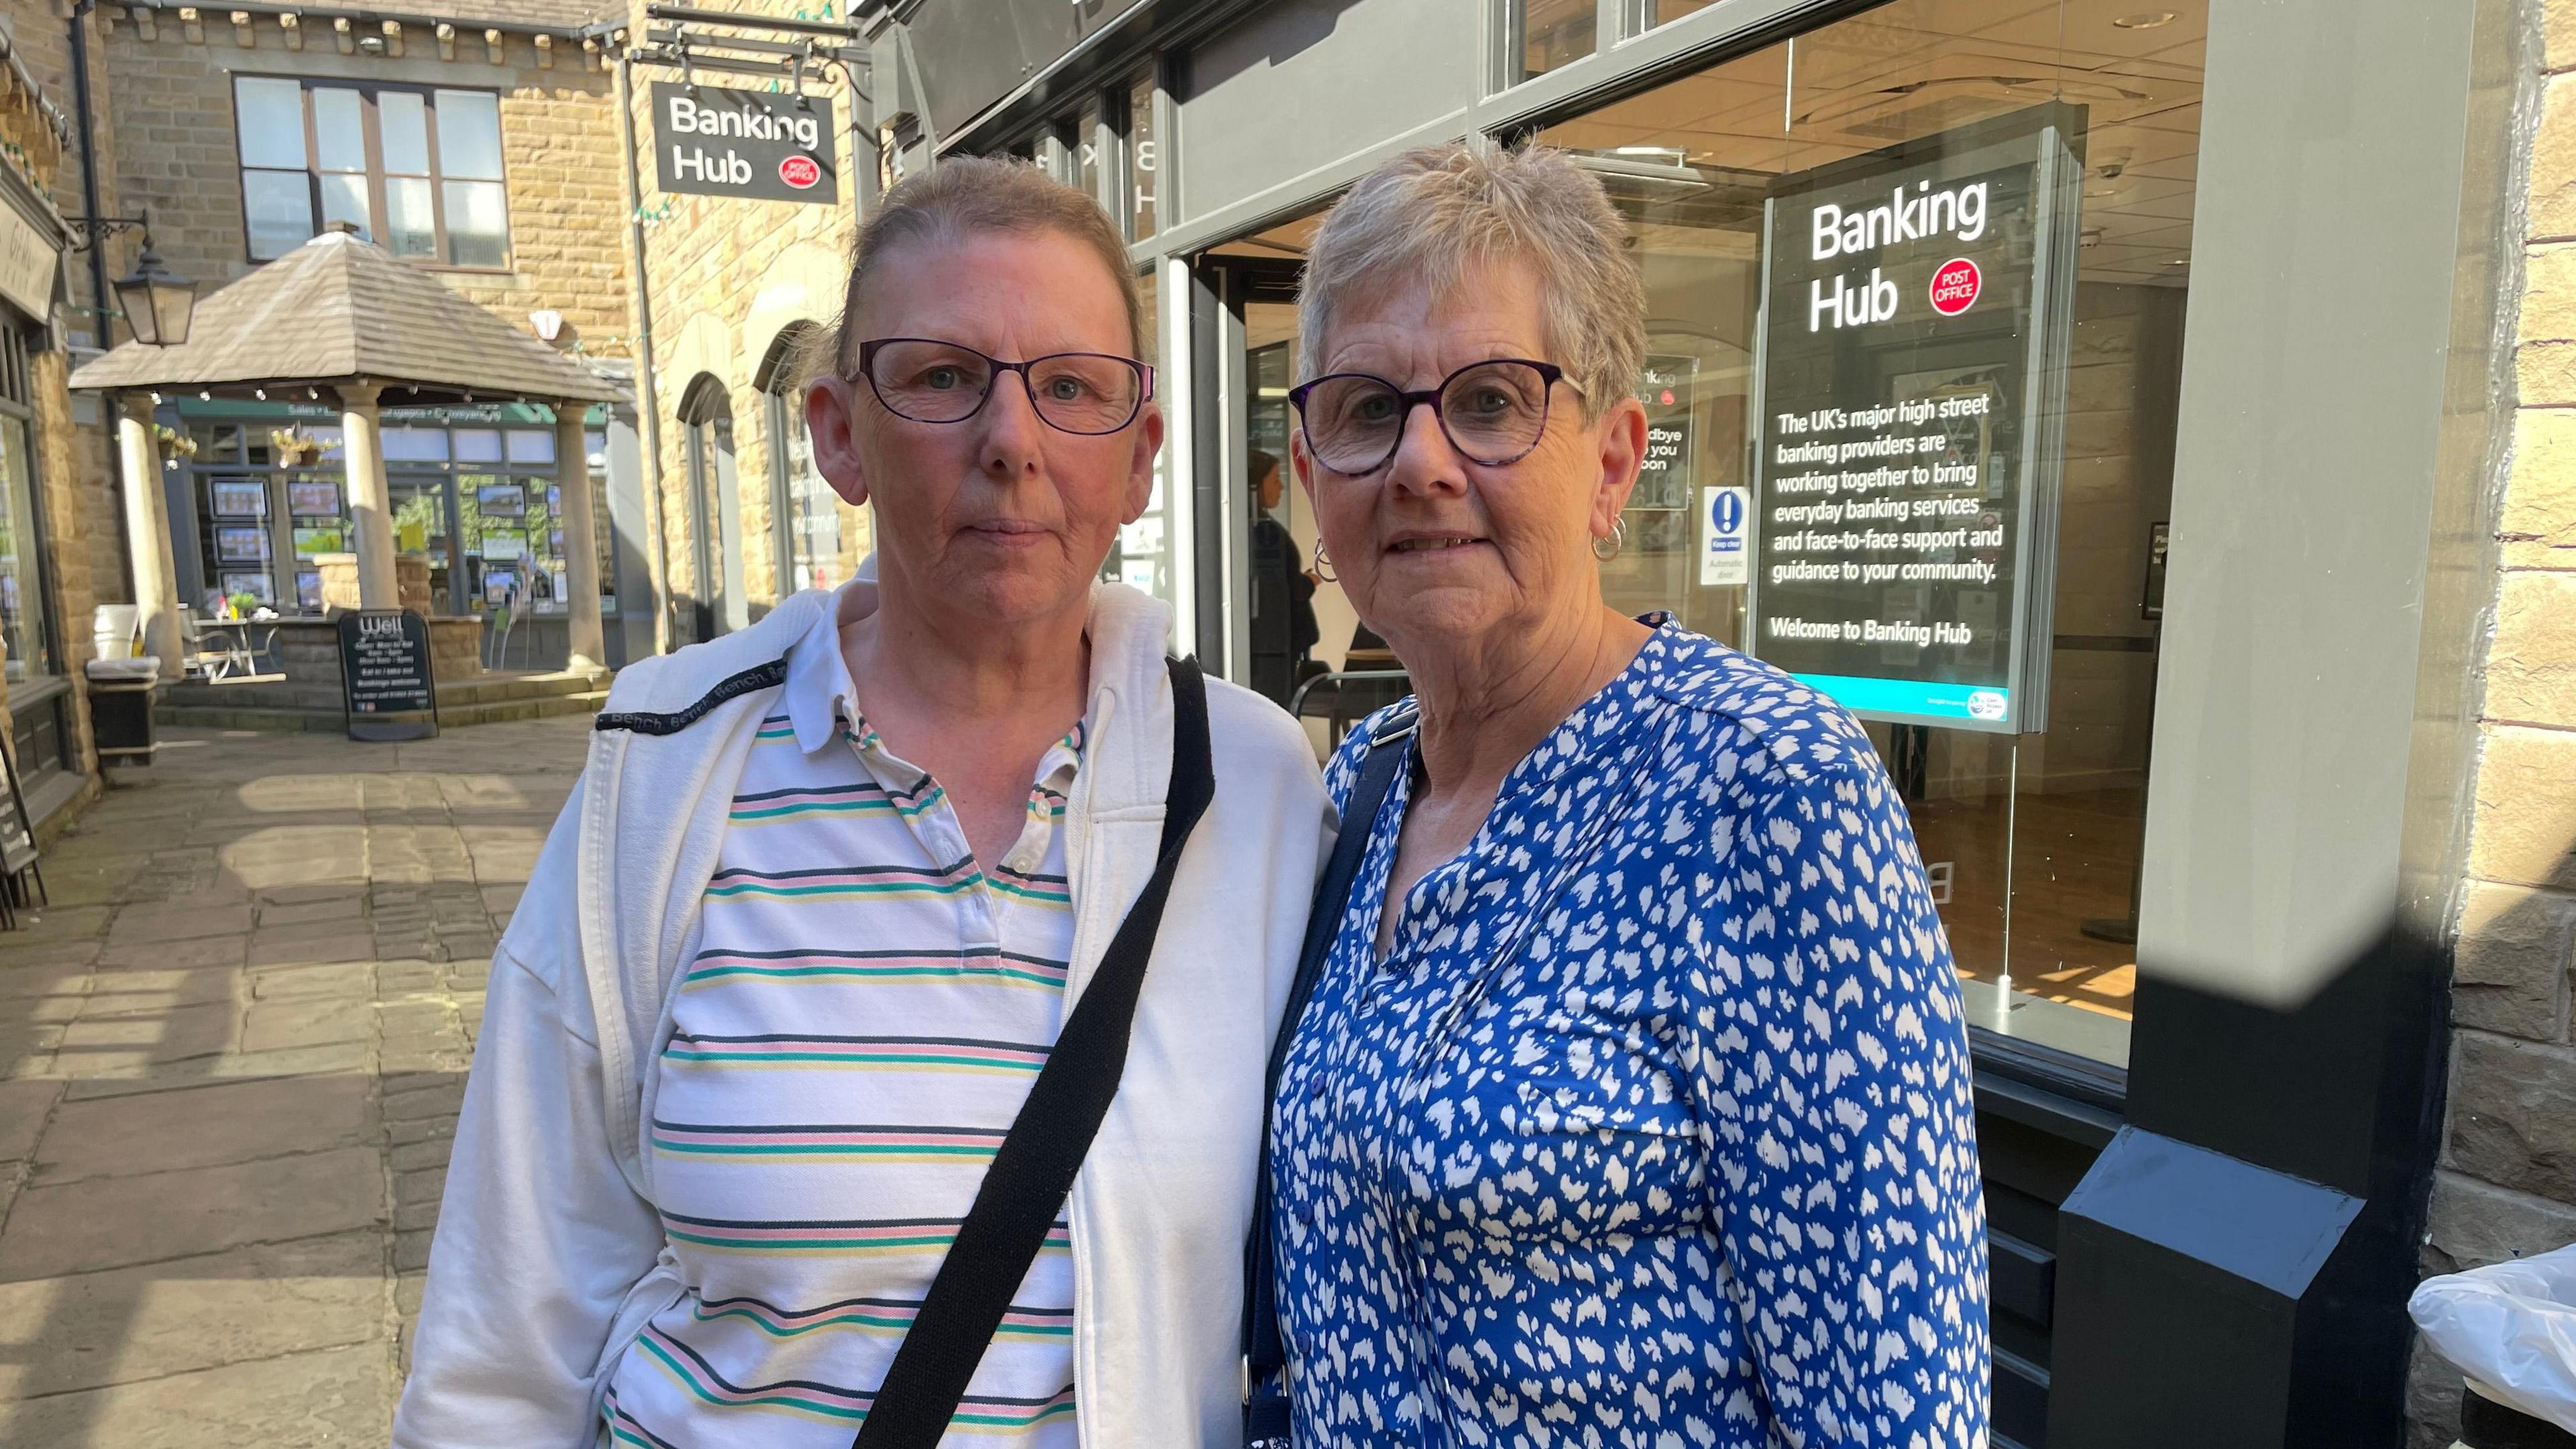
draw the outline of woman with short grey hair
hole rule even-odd
[[[1293,456],[1328,556],[1360,617],[1395,647],[1419,693],[1356,729],[1326,774],[1344,820],[1276,1064],[1265,1269],[1256,1272],[1255,1367],[1277,1328],[1299,1449],[1371,1445],[1982,1445],[1988,1418],[1986,1251],[1967,1044],[1950,955],[1902,805],[1859,724],[1789,676],[1656,615],[1630,620],[1605,605],[1595,560],[1615,555],[1645,444],[1643,292],[1619,216],[1596,181],[1560,153],[1439,147],[1401,155],[1361,181],[1322,224],[1307,269]]]
[[[819,470],[846,502],[872,508],[877,552],[852,582],[790,596],[752,627],[625,668],[596,726],[589,763],[496,949],[393,1441],[397,1449],[756,1446],[760,1449],[1058,1449],[1220,1445],[1240,1431],[1240,1272],[1266,1102],[1259,1064],[1283,1005],[1329,820],[1311,745],[1279,708],[1167,656],[1169,606],[1096,576],[1118,530],[1145,510],[1162,429],[1127,244],[1094,200],[1024,165],[962,156],[893,186],[858,235],[833,362],[804,392]]]

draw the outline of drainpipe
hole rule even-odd
[[[630,243],[633,253],[632,305],[638,334],[636,380],[653,538],[648,570],[653,593],[655,653],[670,652],[670,600],[666,576],[666,528],[657,388],[655,383],[652,318],[647,271],[647,239],[641,209],[637,135],[633,114],[632,56],[622,49],[617,59],[618,97],[624,156],[624,192],[630,215]]]
[[[76,136],[81,158],[83,210],[92,221],[87,249],[92,292],[93,342],[103,353],[113,339],[103,239],[95,229],[103,213],[97,167],[86,21],[96,0],[76,0],[67,23],[75,109],[77,113]],[[116,456],[116,437],[122,402],[120,393],[108,391],[100,398],[104,442],[111,455],[105,473],[119,528],[121,545],[126,559],[137,558],[136,543],[128,528],[122,495],[126,484]]]
[[[84,212],[94,220],[103,214],[98,180],[85,19],[94,8],[95,0],[76,0],[69,21],[69,43],[79,145],[83,171],[82,184]],[[108,294],[107,271],[102,247],[94,236],[88,249],[93,293],[96,344],[103,351],[111,344],[106,302]]]

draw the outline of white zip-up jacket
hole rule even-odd
[[[396,1449],[585,1449],[599,1441],[598,1397],[634,1335],[683,1292],[658,1221],[645,1134],[680,956],[717,858],[732,794],[758,723],[779,698],[786,653],[834,597],[816,590],[791,597],[751,629],[628,667],[614,685],[581,779],[550,835],[492,963],[486,1010],[452,1154],[407,1385],[392,1434]],[[1245,690],[1211,679],[1207,687],[1216,793],[1184,852],[1143,984],[1122,1082],[1070,1195],[1077,1411],[1082,1443],[1102,1449],[1184,1449],[1239,1441],[1241,1276],[1265,1103],[1265,1059],[1297,961],[1311,890],[1331,838],[1331,812],[1307,738],[1281,710]],[[1086,750],[1064,816],[1076,924],[1064,1007],[1069,1011],[1154,865],[1169,778],[1173,709],[1164,660],[1167,606],[1125,586],[1098,584],[1092,598]]]

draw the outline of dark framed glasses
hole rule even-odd
[[[1001,373],[1018,373],[1039,419],[1062,432],[1098,436],[1119,431],[1135,419],[1151,390],[1152,368],[1134,359],[1107,354],[1061,353],[1020,361],[1000,360],[961,344],[933,339],[899,337],[870,340],[859,348],[859,368],[879,402],[897,416],[916,422],[944,424],[966,421],[982,409]]]
[[[1290,390],[1288,397],[1298,411],[1312,458],[1332,472],[1350,475],[1373,473],[1393,459],[1414,406],[1428,405],[1450,443],[1462,456],[1487,467],[1516,462],[1535,448],[1546,428],[1552,388],[1565,377],[1555,364],[1527,359],[1492,359],[1463,366],[1433,388],[1408,392],[1382,377],[1354,372],[1327,374]]]

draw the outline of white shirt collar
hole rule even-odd
[[[841,732],[843,718],[856,720],[861,713],[845,655],[840,645],[840,628],[873,612],[878,602],[873,555],[854,578],[835,591],[830,604],[788,651],[783,703],[801,750],[810,754],[832,742]]]

